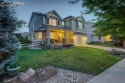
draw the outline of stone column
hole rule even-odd
[[[64,44],[67,44],[68,42],[68,31],[64,31]]]
[[[50,45],[50,29],[47,29],[46,36],[46,44],[49,45]]]

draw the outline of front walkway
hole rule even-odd
[[[100,46],[92,45],[86,45],[86,47],[96,48],[101,49],[108,50],[106,51],[111,51],[112,49],[116,49],[114,50],[125,52],[125,49],[121,48],[109,47]]]
[[[124,59],[120,61],[106,70],[101,73],[86,83],[125,83],[125,59]]]

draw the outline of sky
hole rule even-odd
[[[24,2],[24,4],[25,5],[16,7],[17,16],[19,20],[23,20],[27,22],[28,23],[29,23],[32,12],[37,12],[46,13],[53,10],[56,10],[61,17],[64,18],[70,15],[74,16],[76,17],[81,15],[81,10],[83,13],[86,9],[82,7],[82,2],[80,2],[76,4],[72,5],[68,3],[70,1],[68,0],[14,0],[14,2]],[[86,21],[91,21],[91,20],[96,18],[93,14],[89,14],[87,15],[83,15],[83,17],[84,17]],[[27,32],[30,30],[26,27],[23,27],[23,28],[18,31],[20,32]]]

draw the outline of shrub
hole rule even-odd
[[[31,43],[31,42],[28,37],[28,36],[23,37],[20,33],[19,34],[15,34],[15,35],[22,44],[26,44]]]
[[[73,44],[65,44],[67,45],[63,45],[63,47],[69,48],[73,47]]]
[[[55,44],[55,40],[54,39],[50,39],[50,44]]]

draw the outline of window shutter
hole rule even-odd
[[[58,21],[58,27],[59,25],[59,19]]]

